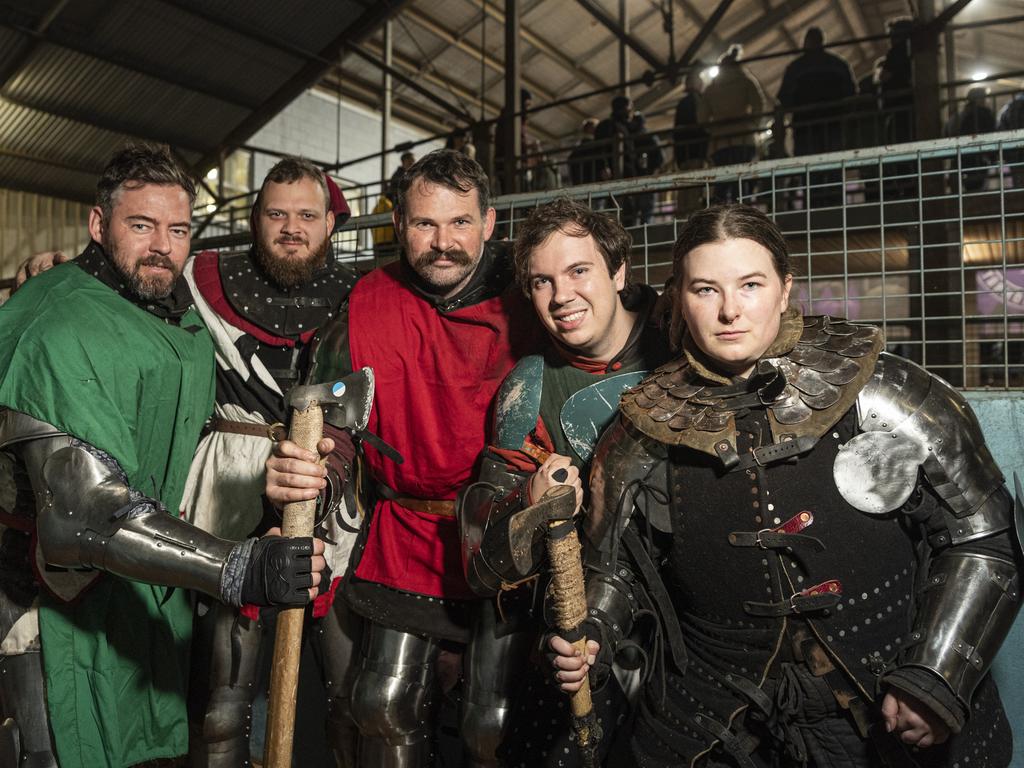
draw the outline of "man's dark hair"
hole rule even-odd
[[[126,145],[111,157],[101,175],[96,188],[96,205],[101,209],[104,221],[109,221],[118,196],[121,189],[133,189],[149,184],[164,186],[179,186],[188,194],[190,208],[195,205],[196,193],[195,182],[172,155],[168,146],[147,142],[133,142]]]
[[[402,177],[397,187],[397,198],[394,206],[400,221],[404,219],[408,192],[414,183],[420,180],[449,188],[465,195],[476,188],[478,194],[481,216],[485,216],[490,204],[490,195],[488,178],[479,163],[458,151],[446,149],[440,149],[428,153],[408,169]]]
[[[630,277],[629,255],[633,239],[618,221],[607,215],[595,212],[585,205],[567,198],[559,198],[534,208],[518,230],[513,250],[516,279],[526,296],[530,295],[530,255],[556,230],[572,237],[592,237],[603,257],[610,276],[614,276],[624,264],[627,285]]]
[[[287,156],[276,163],[269,171],[263,181],[256,202],[256,211],[261,210],[263,191],[268,183],[288,184],[293,183],[305,178],[313,180],[320,186],[324,196],[325,204],[325,212],[330,210],[331,198],[325,175],[321,168],[307,159],[294,156]]]

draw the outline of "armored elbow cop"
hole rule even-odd
[[[835,462],[834,475],[839,492],[855,507],[868,514],[887,514],[906,505],[922,477],[941,504],[928,524],[928,544],[933,554],[916,612],[913,631],[904,646],[901,665],[928,669],[943,680],[965,709],[1013,623],[1020,606],[1020,572],[1014,559],[975,545],[986,539],[1008,541],[1018,550],[1022,515],[1019,497],[1015,508],[971,409],[961,395],[948,384],[909,361],[883,353],[857,404],[861,433],[843,446]]]
[[[43,555],[48,563],[75,569],[96,569],[138,581],[199,590],[237,606],[243,603],[297,605],[308,602],[308,589],[312,584],[310,564],[312,540],[271,538],[235,543],[218,538],[166,512],[160,504],[131,488],[113,458],[76,440],[45,457],[41,473],[46,502],[37,514],[37,532]]]

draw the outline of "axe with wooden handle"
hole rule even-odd
[[[586,655],[586,637],[582,630],[582,625],[588,616],[580,545],[573,518],[576,503],[575,488],[567,485],[558,485],[547,490],[537,504],[557,507],[548,512],[547,547],[551,579],[551,594],[554,604],[555,619],[560,633],[581,654]],[[588,679],[584,677],[581,687],[571,697],[572,724],[583,768],[595,768],[598,764],[598,744],[601,738],[601,731],[593,709]],[[564,480],[567,474],[563,468],[552,473],[553,480]]]
[[[314,454],[323,435],[324,409],[332,409],[332,423],[358,431],[366,429],[374,391],[374,380],[371,368],[364,368],[341,379],[321,384],[297,386],[289,391],[285,401],[292,413],[288,439]],[[278,615],[270,687],[264,761],[266,768],[287,768],[291,767],[298,675],[305,608],[283,609]],[[288,503],[282,513],[282,535],[286,537],[312,537],[317,499]]]

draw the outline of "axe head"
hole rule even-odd
[[[304,411],[315,404],[325,410],[325,419],[335,426],[360,431],[366,429],[374,394],[374,378],[372,369],[367,366],[340,379],[312,385],[301,385],[293,387],[286,396],[286,405],[293,410]]]

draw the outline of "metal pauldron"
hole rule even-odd
[[[921,470],[933,490],[958,519],[980,512],[996,514],[989,522],[967,525],[957,541],[965,541],[1007,529],[1008,517],[1001,522],[994,509],[984,509],[986,502],[1001,486],[1003,478],[985,444],[978,421],[962,396],[948,384],[910,361],[888,354],[881,354],[874,373],[857,398],[860,433],[841,447],[834,465],[834,480],[843,497],[854,507],[869,514],[884,514],[903,506],[916,487]]]
[[[41,472],[48,502],[38,511],[37,526],[40,545],[48,564],[73,568],[94,568],[132,579],[199,590],[220,597],[221,570],[234,544],[215,537],[164,511],[157,502],[140,498],[132,492],[120,473],[79,444],[58,449],[46,459]],[[151,510],[132,515],[131,509],[144,509]]]
[[[995,557],[971,553],[947,552],[934,559],[916,617],[914,629],[905,645],[901,664],[926,668],[942,678],[965,707],[969,707],[974,690],[991,665],[995,655],[1012,626],[1020,606],[1020,576],[1014,563]]]
[[[460,529],[464,570],[470,587],[480,596],[491,596],[500,591],[502,584],[515,582],[525,577],[530,571],[530,566],[538,564],[543,551],[542,544],[533,546],[534,534],[514,528],[522,541],[513,541],[513,516],[527,505],[525,487],[526,477],[508,470],[506,466],[493,458],[485,456],[479,481],[468,486],[458,497],[456,512]],[[524,546],[525,550],[520,557],[514,554]],[[524,574],[518,569],[525,565],[527,569]]]

